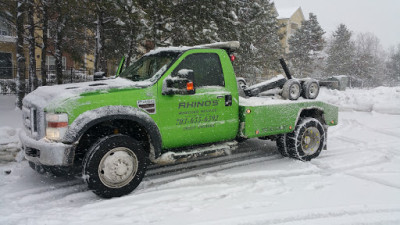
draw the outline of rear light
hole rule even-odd
[[[61,140],[64,136],[68,128],[68,115],[64,113],[58,114],[51,113],[47,113],[46,116],[46,136],[48,139],[55,140]]]
[[[236,57],[233,53],[231,56],[230,54],[230,59],[233,63],[235,61]]]

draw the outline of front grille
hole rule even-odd
[[[43,137],[44,131],[44,127],[40,124],[44,124],[44,113],[34,107],[30,107],[24,106],[22,110],[23,120],[23,124],[26,131],[28,135],[36,139],[41,139],[39,138]]]
[[[25,149],[25,154],[32,157],[40,157],[40,150],[35,149],[27,147]]]

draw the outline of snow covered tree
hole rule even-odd
[[[148,40],[152,46],[146,46],[146,48],[150,47],[153,48],[157,47],[168,46],[172,44],[171,36],[176,36],[182,34],[172,34],[172,18],[174,14],[173,10],[178,7],[181,1],[167,0],[138,0],[138,5],[143,11],[145,13],[140,19],[143,25],[146,29],[142,29],[143,41]]]
[[[340,24],[337,29],[333,34],[328,47],[327,54],[328,55],[327,59],[327,63],[325,71],[327,75],[352,75],[354,72],[355,47],[354,41],[352,41],[352,32],[348,30],[344,24]]]
[[[95,35],[95,41],[94,62],[95,72],[105,72],[106,67],[105,62],[105,57],[104,46],[105,42],[104,31],[105,15],[107,8],[108,3],[107,0],[103,1],[104,0],[96,0],[95,3],[94,10],[96,18],[96,23],[95,21],[96,26]]]
[[[144,12],[138,5],[136,1],[126,0],[119,0],[115,2],[116,6],[116,10],[119,11],[119,15],[114,24],[112,25],[118,28],[118,32],[112,32],[115,34],[112,39],[111,38],[107,45],[113,46],[114,50],[115,58],[120,57],[124,55],[126,58],[126,65],[129,65],[132,59],[134,59],[137,54],[137,47],[139,44],[140,39],[144,37],[143,33],[144,31],[144,24],[142,24],[140,18],[144,18]]]
[[[181,1],[172,9],[174,14],[173,23],[172,33],[180,35],[174,35],[172,38],[174,45],[195,45],[214,42],[219,41],[218,34],[217,35],[218,29],[216,22],[218,18],[217,10],[216,5],[221,0],[212,1],[214,0],[197,1],[185,0]]]
[[[356,43],[355,62],[355,75],[359,78],[363,80],[366,86],[373,86],[382,85],[384,73],[384,63],[385,53],[380,43],[380,41],[374,34],[370,33],[361,33],[357,35]]]
[[[67,12],[64,11],[68,8],[64,1],[56,0],[54,2],[55,6],[56,20],[53,28],[55,33],[54,47],[55,55],[54,53],[55,58],[56,76],[57,84],[62,84],[63,82],[62,61],[62,50],[64,34],[67,18]]]
[[[35,5],[34,0],[27,0],[28,26],[28,37],[27,37],[29,45],[29,89],[28,87],[29,91],[30,92],[34,90],[38,87],[38,79],[36,73],[36,59],[35,50],[36,46],[35,33],[35,20],[34,22]]]
[[[238,14],[240,24],[239,25],[239,41],[241,42],[241,46],[238,52],[237,62],[235,64],[235,68],[238,75],[249,78],[251,82],[255,82],[255,77],[268,74],[268,70],[277,70],[279,67],[279,62],[278,60],[283,51],[283,50],[280,44],[279,27],[273,3],[268,0],[260,0],[258,1],[240,1],[240,6]]]
[[[48,40],[47,36],[48,30],[48,22],[49,18],[48,11],[48,0],[40,0],[39,3],[39,14],[41,22],[42,37],[41,56],[41,85],[44,86],[47,84],[47,79],[46,81],[47,75],[46,58],[47,52]]]
[[[325,32],[320,26],[316,16],[310,12],[308,20],[303,21],[301,28],[296,31],[288,40],[289,44],[289,52],[288,57],[292,67],[296,75],[300,77],[304,77],[312,73],[315,68],[312,67],[315,66],[314,62],[318,59],[319,55],[323,49],[325,42],[323,36]]]
[[[400,43],[397,47],[397,49],[393,48],[389,54],[389,58],[387,62],[386,63],[388,79],[389,79],[388,82],[390,85],[399,85],[400,83]]]
[[[17,93],[17,105],[21,110],[22,108],[22,100],[25,94],[25,61],[26,61],[24,53],[24,24],[25,4],[26,4],[25,0],[17,0],[16,16],[16,20],[17,40],[16,47],[17,57],[16,55],[17,61],[17,83],[16,87]]]

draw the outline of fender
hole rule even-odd
[[[159,131],[158,127],[152,118],[147,114],[139,109],[127,106],[105,106],[93,110],[87,111],[78,116],[70,125],[68,130],[65,135],[62,142],[65,143],[73,143],[77,142],[86,131],[93,126],[97,124],[102,122],[111,120],[118,119],[130,120],[135,122],[144,127],[147,131],[150,138],[151,150],[150,148],[151,153],[154,153],[154,157],[157,158],[161,155],[162,142],[161,135]]]
[[[306,111],[317,110],[315,111],[320,111],[322,116],[324,116],[325,113],[324,108],[316,106],[311,106],[313,107],[304,107],[299,109],[294,125],[295,127],[298,123],[302,113]],[[324,118],[325,124],[326,122]]]

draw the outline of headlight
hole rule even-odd
[[[64,136],[68,128],[68,115],[65,113],[57,114],[51,113],[47,113],[46,116],[46,136],[48,139],[55,140],[61,140]]]

